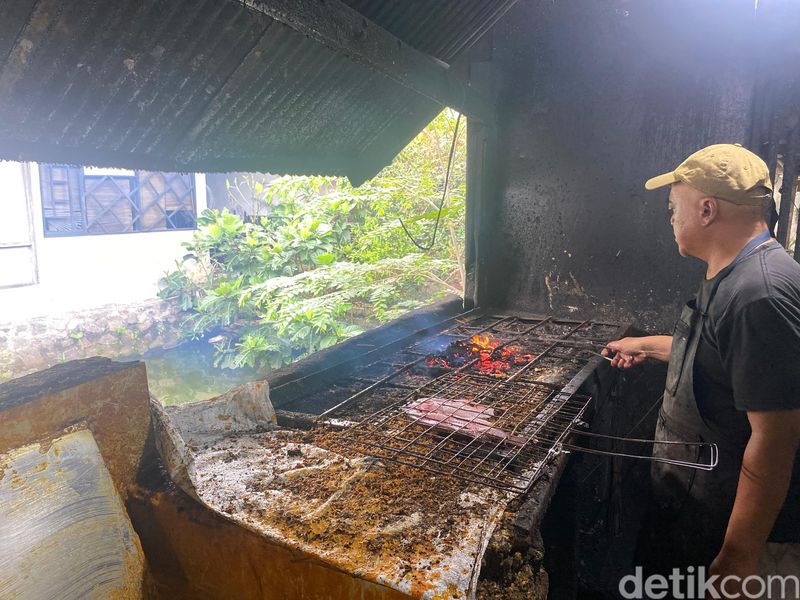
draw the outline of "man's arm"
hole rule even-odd
[[[641,363],[647,358],[653,358],[665,362],[669,361],[673,336],[662,336],[627,337],[607,344],[601,353],[605,356],[609,356],[610,351],[615,352],[611,362],[612,367],[627,368]]]
[[[786,497],[792,474],[794,460],[800,444],[800,410],[753,411],[747,413],[751,425],[752,433],[744,453],[735,502],[729,521],[723,545],[710,570],[711,574],[747,576],[757,573],[759,558]]]

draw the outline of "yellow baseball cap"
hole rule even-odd
[[[742,205],[763,205],[771,199],[771,195],[764,195],[762,186],[772,192],[772,184],[767,165],[761,158],[738,144],[716,144],[704,148],[692,154],[673,171],[650,179],[645,184],[645,189],[652,190],[681,181],[706,194]]]

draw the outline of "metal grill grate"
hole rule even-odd
[[[417,467],[505,490],[524,492],[535,482],[550,458],[560,450],[575,423],[581,420],[591,399],[573,393],[601,359],[596,354],[618,330],[619,325],[552,319],[530,319],[481,315],[473,319],[460,321],[441,333],[452,342],[434,352],[425,352],[425,344],[408,348],[405,353],[411,360],[403,364],[383,363],[384,370],[377,370],[375,362],[364,370],[382,374],[377,380],[354,378],[365,386],[323,413],[321,418],[351,413],[355,405],[371,406],[382,402],[383,407],[355,423],[351,423],[338,435],[341,445],[381,459]],[[489,334],[495,344],[490,357],[474,353],[450,363],[452,344],[465,348],[472,336]],[[494,360],[509,355],[503,369],[493,369]],[[513,347],[512,356],[503,351]]]
[[[621,337],[626,328],[616,324],[558,319],[493,316],[482,313],[463,315],[432,339],[422,339],[400,349],[377,348],[367,353],[372,360],[335,380],[335,384],[305,398],[310,405],[322,398],[328,407],[317,419],[343,429],[332,437],[344,452],[354,449],[368,455],[505,490],[525,493],[542,473],[545,465],[563,450],[662,462],[692,469],[711,470],[717,465],[718,450],[712,443],[668,442],[602,435],[577,429],[589,406],[590,398],[575,393],[603,359],[598,352],[609,340]],[[702,461],[690,462],[653,457],[648,449],[654,442],[697,445]],[[613,450],[575,445],[569,438],[573,433],[589,440],[612,442]],[[616,449],[622,443],[632,444],[630,452]]]
[[[430,382],[401,401],[368,417],[340,434],[340,443],[378,458],[417,467],[506,490],[524,492],[532,485],[546,463],[568,434],[571,426],[581,418],[589,402],[589,397],[566,394],[555,386],[538,382],[495,380],[479,374],[449,373]]]
[[[320,416],[349,420],[357,420],[406,396],[403,390],[410,392],[424,385],[437,376],[450,372],[482,372],[497,379],[535,381],[568,387],[573,393],[602,359],[596,354],[609,341],[620,337],[626,328],[616,324],[589,321],[579,322],[548,317],[539,319],[478,314],[460,318],[451,326],[437,333],[435,337],[421,340],[394,352],[374,350],[369,358],[355,370],[336,378],[326,379],[326,386],[317,394],[308,394],[307,387],[303,386],[301,399],[283,405],[302,412],[318,403],[327,405]],[[504,372],[488,369],[474,357],[456,364],[442,365],[430,360],[446,351],[449,345],[469,339],[476,335],[489,335],[500,344],[496,349],[515,348],[514,360]]]

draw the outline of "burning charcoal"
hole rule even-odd
[[[426,358],[425,363],[430,369],[443,371],[460,368],[472,363],[472,368],[483,374],[505,377],[513,367],[526,364],[532,359],[531,355],[521,353],[519,347],[515,345],[504,345],[502,341],[495,339],[488,335],[476,335],[467,340],[458,340],[450,344],[443,353],[432,355]]]

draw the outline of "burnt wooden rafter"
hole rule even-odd
[[[260,12],[356,62],[364,64],[402,85],[438,103],[456,109],[470,117],[485,122],[493,122],[494,112],[491,103],[467,84],[444,63],[406,44],[396,37],[339,0],[241,0],[249,7]]]

